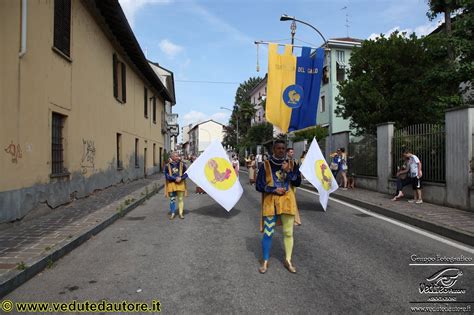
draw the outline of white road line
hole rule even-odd
[[[363,213],[385,221],[401,227],[414,232],[425,236],[438,241],[445,244],[452,246],[470,253],[474,255],[474,250],[471,246],[467,245],[451,240],[421,229],[401,222],[372,212],[346,202],[330,197],[331,201],[339,203]],[[298,189],[319,196],[319,194],[313,191],[303,188]]]
[[[474,266],[474,264],[448,264],[435,264],[427,263],[425,264],[421,263],[419,264],[409,264],[409,266]]]

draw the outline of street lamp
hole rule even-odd
[[[237,131],[236,129],[237,135],[237,146],[239,143],[239,121],[238,114],[236,114],[236,119],[237,121],[236,120]],[[220,107],[220,109],[228,110],[229,111],[233,112],[233,110],[226,107]],[[238,109],[238,105],[234,105],[234,109],[236,106]]]
[[[329,106],[329,151],[332,152],[332,143],[333,123],[333,100],[332,95],[333,83],[333,77],[332,73],[329,73],[329,97],[330,101]],[[286,14],[282,14],[279,21],[291,21],[300,23],[308,26],[314,30],[320,35],[324,42],[324,46],[327,50],[328,46],[328,43],[326,39],[320,31],[312,25],[307,22],[297,19],[293,16],[290,16]],[[331,53],[329,50],[329,58],[328,62],[329,66],[329,69],[331,69]],[[293,34],[293,27],[292,32]]]
[[[282,14],[280,18],[280,21],[291,21],[298,22],[304,24],[308,26],[314,30],[321,36],[323,40],[325,45],[326,45],[327,41],[320,31],[316,28],[310,24],[304,21],[297,19],[293,16],[290,16],[286,14]]]

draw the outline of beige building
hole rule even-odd
[[[267,79],[268,75],[266,74],[262,80],[249,94],[251,104],[255,107],[255,113],[251,120],[251,126],[261,123],[266,122],[265,115],[265,110],[262,105],[262,103],[266,97],[267,91]]]
[[[224,129],[223,125],[213,120],[209,120],[197,124],[189,130],[189,150],[191,155],[197,156],[203,152],[214,140],[223,141]]]
[[[177,138],[179,134],[178,114],[172,112],[175,102],[165,101],[164,112],[161,117],[165,121],[162,121],[162,126],[165,126],[166,131],[164,140],[165,142],[164,148],[167,152],[176,151]],[[164,85],[174,100],[175,100],[174,76],[173,72],[156,63],[150,61],[150,65]]]
[[[174,103],[174,99],[148,63],[117,0],[25,0],[21,1],[0,1],[0,142],[2,146],[0,153],[0,223],[20,219],[40,204],[55,207],[117,183],[142,177],[160,170],[166,128],[163,123],[165,101]]]

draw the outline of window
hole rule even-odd
[[[156,123],[156,97],[153,97],[152,113],[153,123],[157,124]]]
[[[148,91],[146,87],[144,89],[144,117],[147,118],[148,118]]]
[[[160,167],[159,165],[160,171],[162,171],[165,163],[167,163],[167,161],[164,161],[164,155],[167,155],[166,154],[166,150],[164,150],[164,154],[163,155],[163,149],[161,146],[159,149],[159,155]]]
[[[156,145],[154,142],[153,147],[153,166],[154,166],[158,165],[156,163]]]
[[[126,67],[124,63],[118,59],[117,54],[113,53],[113,78],[114,96],[119,102],[126,103]]]
[[[122,135],[119,133],[117,133],[116,136],[116,147],[117,153],[116,151],[117,159],[117,169],[119,169],[119,170],[123,168],[122,153]]]
[[[54,0],[54,33],[53,46],[59,51],[68,57],[70,56],[70,44],[71,22],[71,0]]]
[[[341,81],[345,80],[345,66],[346,68],[345,59],[345,52],[340,50],[337,50],[336,53],[337,57],[336,64],[336,79],[338,82]]]
[[[135,138],[135,167],[139,167],[139,139],[137,138]]]
[[[341,63],[345,64],[345,51],[338,50],[336,51],[337,57],[337,61],[341,62]]]
[[[63,132],[65,120],[66,116],[57,113],[53,113],[52,116],[52,175],[59,175],[67,173],[64,164],[64,151]]]
[[[343,66],[337,65],[336,75],[336,79],[338,82],[341,81],[345,80],[345,68]]]
[[[325,101],[325,96],[321,96],[321,99],[320,112],[325,112],[325,104],[326,106]]]
[[[323,80],[323,85],[329,83],[329,75],[328,66],[324,66],[323,69],[323,75],[322,82]]]

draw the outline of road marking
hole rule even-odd
[[[429,263],[423,264],[424,263],[420,263],[418,264],[409,264],[409,266],[474,266],[474,264],[433,264]]]
[[[474,254],[474,248],[455,241],[453,241],[435,234],[407,224],[401,222],[372,212],[346,202],[330,197],[329,199],[333,201],[354,209],[358,211],[393,224],[414,232],[425,236],[456,248],[463,250],[472,254]],[[313,191],[303,188],[299,187],[299,191],[300,190],[319,196],[319,194]]]

